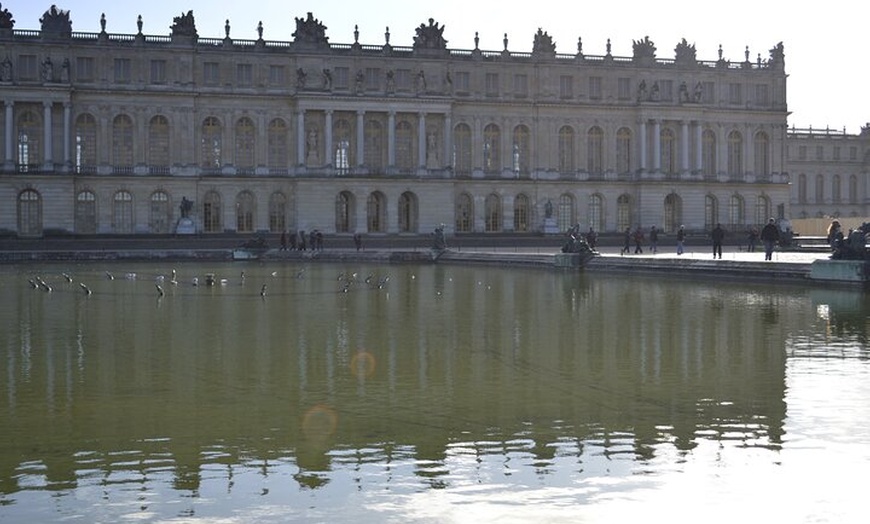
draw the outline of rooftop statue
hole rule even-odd
[[[779,42],[775,47],[770,50],[770,61],[771,65],[775,65],[784,66],[784,46],[782,42]]]
[[[297,43],[328,44],[328,38],[325,34],[327,27],[318,20],[314,18],[312,12],[307,12],[307,18],[303,19],[298,17],[295,18],[296,26],[296,30],[292,35]]]
[[[72,30],[71,23],[69,16],[69,11],[64,11],[59,9],[53,4],[48,11],[46,11],[40,21],[42,25],[42,32],[63,34],[70,35]]]
[[[0,29],[13,29],[15,21],[12,17],[12,15],[7,9],[3,9],[0,12]],[[0,4],[0,8],[2,8],[2,4]]]
[[[539,28],[534,38],[533,45],[533,54],[555,54],[556,48],[551,36],[546,32]]]
[[[675,49],[675,59],[678,64],[683,65],[692,65],[696,64],[696,49],[694,44],[690,45],[684,37],[677,45]]]
[[[647,35],[641,40],[633,40],[633,57],[635,61],[642,60],[654,60],[656,56],[656,48],[653,42],[649,38]]]
[[[441,50],[446,49],[447,42],[443,37],[443,32],[446,26],[439,26],[439,24],[434,22],[434,19],[430,18],[427,23],[430,25],[421,24],[416,30],[413,47],[415,50],[424,49],[436,49]]]
[[[197,37],[198,35],[195,25],[194,15],[192,10],[189,10],[186,14],[182,13],[179,17],[174,17],[172,26],[170,26],[172,36],[186,36]]]

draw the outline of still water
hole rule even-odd
[[[867,346],[870,303],[863,292],[743,284],[483,267],[337,264],[166,264],[117,264],[0,266],[0,522],[523,522],[866,522],[866,479],[870,469],[870,351]],[[205,286],[206,273],[215,273],[216,286]],[[32,286],[40,278],[53,290]]]

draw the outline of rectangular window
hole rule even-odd
[[[766,107],[770,105],[769,85],[765,84],[757,84],[755,87],[755,101],[757,106],[762,107]]]
[[[381,68],[366,68],[365,72],[366,90],[371,91],[375,91],[381,89]]]
[[[455,79],[455,90],[458,92],[466,93],[470,92],[470,76],[469,72],[457,72]]]
[[[252,65],[248,63],[241,63],[237,64],[236,71],[236,81],[239,86],[251,86],[253,83]]]
[[[528,79],[527,75],[523,74],[515,74],[514,77],[514,92],[515,96],[519,97],[524,98],[528,96]]]
[[[661,80],[660,83],[660,99],[664,101],[673,101],[673,81],[669,80]]]
[[[716,102],[715,90],[715,86],[714,82],[704,82],[702,85],[702,103],[711,104]]]
[[[602,98],[602,78],[597,76],[593,76],[589,78],[589,98],[596,100]]]
[[[855,146],[851,146],[849,150],[849,158],[852,162],[857,160],[857,147]]]
[[[269,81],[270,85],[275,86],[282,86],[286,83],[285,76],[285,67],[280,65],[271,65],[269,69]]]
[[[742,104],[742,85],[738,83],[729,83],[729,104]]]
[[[560,99],[574,99],[573,77],[569,75],[561,75],[560,78]]]
[[[166,60],[151,60],[151,84],[166,84]]]
[[[486,73],[485,80],[485,92],[487,96],[498,96],[499,92],[499,79],[497,73]]]
[[[334,77],[334,86],[338,89],[345,90],[349,88],[349,68],[345,67],[336,67]]]
[[[816,160],[823,160],[824,156],[824,150],[823,146],[818,145],[820,146],[816,146]]]
[[[91,57],[76,57],[76,69],[75,71],[76,79],[81,82],[93,82],[95,78],[94,63],[94,59]]]
[[[838,161],[840,160],[841,153],[841,149],[840,146],[834,146],[833,149],[833,160]]]
[[[798,159],[801,160],[806,160],[806,152],[807,154],[806,146],[802,145],[798,147]]]
[[[37,57],[34,55],[19,55],[19,79],[25,81],[32,81],[37,79]]]
[[[203,65],[203,84],[213,86],[220,84],[220,77],[219,64],[216,62],[205,62]]]
[[[395,75],[395,79],[396,89],[400,91],[410,91],[411,87],[411,71],[408,69],[397,69]]]
[[[618,78],[617,83],[618,99],[623,101],[627,100],[631,100],[632,96],[631,87],[631,78]]]
[[[130,83],[131,79],[131,60],[124,58],[116,58],[114,61],[114,83],[125,84]]]

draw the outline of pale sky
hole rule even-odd
[[[296,17],[304,18],[309,11],[325,26],[330,43],[353,43],[354,26],[358,24],[360,44],[383,45],[385,29],[389,27],[393,46],[411,46],[416,27],[432,18],[443,27],[449,48],[473,49],[475,32],[479,33],[481,50],[501,51],[505,32],[508,36],[510,51],[531,52],[534,35],[540,27],[553,38],[558,53],[575,53],[581,36],[585,55],[605,55],[607,38],[611,38],[613,55],[631,57],[633,41],[648,36],[656,45],[659,58],[673,58],[675,45],[683,38],[696,46],[698,60],[717,60],[720,43],[726,60],[742,62],[748,45],[751,61],[768,58],[770,48],[783,41],[788,85],[789,126],[838,129],[857,134],[870,120],[870,106],[866,103],[870,72],[867,66],[866,25],[870,19],[870,4],[853,0],[829,0],[819,3],[735,0],[719,2],[695,2],[664,0],[624,0],[617,2],[535,0],[529,1],[477,2],[457,0],[422,1],[412,0],[256,0],[249,3],[237,0],[152,0],[142,4],[126,0],[55,0],[58,9],[70,11],[73,31],[98,32],[101,12],[107,16],[107,33],[136,34],[136,17],[142,14],[145,34],[168,35],[174,17],[193,9],[199,37],[224,38],[225,21],[229,19],[232,39],[257,39],[257,22],[263,21],[265,40],[291,41]],[[52,6],[51,0],[14,0],[0,3],[14,15],[16,29],[40,29],[39,18]]]

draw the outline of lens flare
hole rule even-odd
[[[359,350],[352,358],[350,364],[350,370],[352,374],[358,378],[368,378],[372,376],[376,368],[376,359],[372,354],[364,350]]]
[[[336,430],[338,419],[336,412],[329,406],[319,404],[310,408],[303,417],[302,426],[303,431],[306,437],[313,440],[322,440],[331,436]]]

